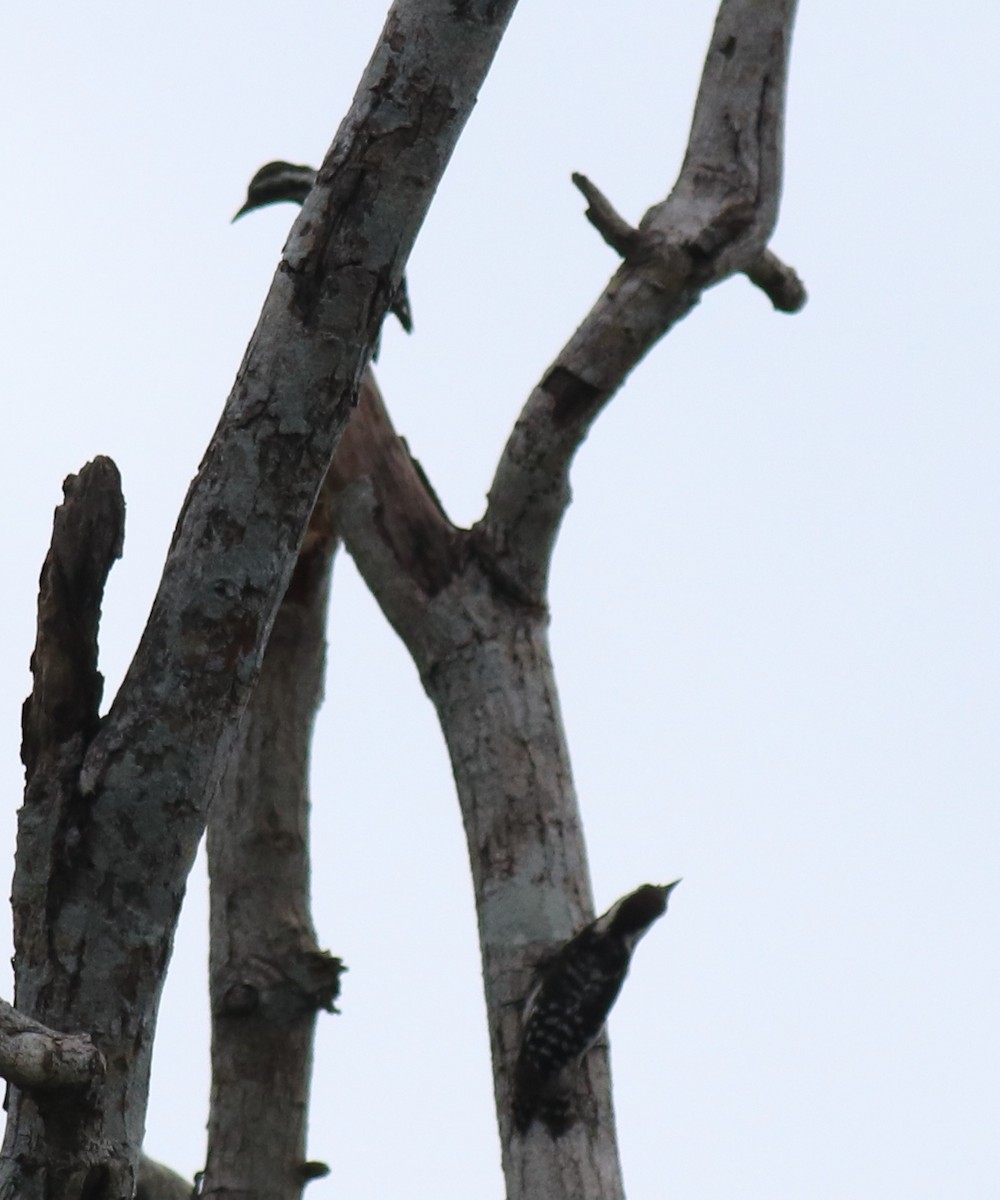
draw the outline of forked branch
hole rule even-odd
[[[502,570],[526,594],[543,598],[555,535],[569,500],[568,472],[573,456],[603,407],[650,348],[696,304],[705,289],[734,273],[753,270],[756,282],[775,298],[774,258],[762,258],[776,218],[780,192],[784,97],[795,0],[723,0],[708,52],[684,163],[669,198],[649,210],[634,232],[589,182],[583,189],[591,204],[591,220],[625,259],[600,298],[529,397],[498,464],[480,533]]]
[[[22,810],[14,891],[17,1003],[49,1026],[87,1030],[109,1063],[90,1112],[41,1113],[12,1088],[0,1176],[0,1198],[78,1200],[105,1191],[133,1192],[143,1127],[156,1009],[185,883],[205,821],[207,807],[229,760],[278,607],[293,572],[302,538],[387,307],[398,290],[404,263],[496,50],[516,0],[464,0],[459,5],[396,0],[358,91],[292,232],[224,413],[183,506],[145,632],[119,693],[78,762],[62,762],[64,822],[40,821],[36,805]]]
[[[574,453],[603,407],[651,346],[695,305],[705,289],[732,274],[759,268],[777,214],[784,94],[793,0],[723,0],[703,75],[687,155],[675,188],[633,231],[592,184],[583,183],[594,223],[625,260],[582,325],[528,399],[499,462],[484,519],[471,531],[456,530],[438,510],[374,394],[365,397],[337,456],[339,522],[346,543],[370,588],[411,652],[444,730],[460,799],[476,895],[504,1168],[509,1198],[620,1200],[621,1191],[605,1044],[600,1041],[586,1057],[574,1109],[578,1118],[556,1139],[537,1123],[519,1133],[512,1117],[512,1072],[522,1032],[520,1013],[537,965],[593,918],[586,854],[546,638],[546,585],[552,549],[569,498],[568,472]]]

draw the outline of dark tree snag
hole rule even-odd
[[[595,307],[527,401],[498,466],[484,519],[469,532],[449,523],[393,430],[370,377],[334,463],[339,528],[370,589],[407,646],[436,708],[449,750],[464,821],[476,896],[504,1168],[509,1200],[617,1199],[622,1195],[605,1043],[587,1056],[576,1105],[580,1118],[557,1140],[536,1124],[522,1137],[511,1126],[511,1074],[520,1035],[520,1010],[536,965],[593,917],[586,853],[548,649],[546,585],[554,540],[569,498],[568,470],[576,450],[606,403],[650,347],[695,305],[710,285],[759,264],[776,217],[779,193],[784,89],[794,3],[790,0],[723,0],[707,58],[685,163],[671,197],[645,214],[634,243],[611,207],[590,195],[600,227],[627,257]]]
[[[75,795],[66,821],[35,820],[29,800],[20,827],[14,891],[17,1007],[52,1028],[86,1030],[105,1057],[109,1068],[90,1105],[43,1106],[13,1087],[0,1176],[0,1200],[102,1200],[132,1195],[143,1128],[155,1015],[184,887],[212,798],[230,758],[279,603],[286,592],[308,521],[388,304],[398,288],[405,260],[513,10],[515,0],[469,0],[453,5],[397,0],[343,124],[292,233],[223,415],[183,507],[143,638],[111,710],[87,748],[80,771],[64,758],[60,786]]]
[[[576,451],[603,407],[653,345],[697,304],[705,289],[759,262],[776,219],[780,188],[784,97],[794,0],[723,0],[706,60],[684,164],[670,197],[647,212],[639,227],[644,252],[624,262],[590,312],[528,399],[499,462],[480,532],[503,571],[527,595],[544,596],[554,539],[569,501],[568,470]]]
[[[212,1017],[212,1091],[208,1133],[208,1156],[200,1195],[297,1200],[320,1165],[305,1162],[307,1114],[316,1011],[331,1010],[339,989],[340,960],[318,950],[309,910],[309,745],[323,686],[327,605],[336,541],[331,522],[329,488],[322,491],[293,575],[273,627],[258,682],[241,727],[238,747],[209,813],[208,854],[211,883],[210,985]]]
[[[118,469],[110,458],[98,457],[63,482],[64,502],[56,509],[51,544],[40,575],[36,642],[31,661],[33,689],[22,710],[22,756],[29,784],[41,759],[58,754],[59,748],[79,737],[81,748],[89,743],[98,727],[103,678],[97,668],[98,651],[97,634],[104,589],[113,562],[122,555],[125,509]]]
[[[6,1156],[16,1152],[12,1132],[20,1122],[37,1137],[92,1143],[100,1139],[100,1114],[95,1099],[107,1076],[107,1055],[90,1022],[46,1009],[26,983],[24,966],[49,962],[49,977],[72,987],[73,971],[63,944],[46,922],[63,898],[63,883],[75,868],[87,812],[78,784],[81,764],[97,730],[103,681],[97,669],[97,631],[106,577],[123,544],[124,507],[118,470],[109,458],[97,458],[64,482],[64,502],[55,512],[52,538],[40,578],[36,645],[32,656],[33,690],[22,709],[22,757],[26,767],[25,800],[19,814],[18,847],[12,891],[14,931],[17,1019],[59,1040],[81,1077],[69,1088],[64,1055],[52,1053],[48,1065],[60,1086],[44,1088],[32,1071],[9,1074]],[[0,1166],[0,1196],[56,1195],[63,1185],[71,1197],[95,1179],[130,1188],[126,1172],[107,1171],[89,1155],[63,1172],[45,1155],[34,1159],[30,1184],[19,1190],[17,1166],[7,1161]],[[70,1037],[54,1031],[75,1031]]]

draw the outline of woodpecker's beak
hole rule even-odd
[[[683,879],[678,879],[664,886],[665,896],[664,898],[667,899],[672,891]]]
[[[248,200],[235,215],[231,220],[231,224],[250,211],[252,206]]]

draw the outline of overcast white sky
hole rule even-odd
[[[802,273],[812,299],[800,316],[779,316],[744,279],[716,288],[635,374],[582,449],[554,573],[552,638],[600,908],[641,882],[685,877],[666,918],[645,940],[611,1025],[620,1131],[629,1200],[995,1196],[999,1176],[1000,978],[997,961],[1000,424],[996,4],[803,3],[792,58],[784,203],[773,247]],[[125,557],[112,573],[101,634],[111,697],[141,632],[179,505],[229,390],[294,212],[285,205],[228,225],[254,169],[272,157],[318,163],[348,105],[385,13],[375,0],[138,4],[98,1],[11,9],[0,54],[5,180],[0,221],[7,447],[2,493],[5,600],[0,635],[0,844],[12,852],[22,776],[17,753],[38,576],[63,478],[99,452],[119,462],[129,507]],[[410,260],[414,337],[387,326],[378,373],[396,421],[457,522],[477,519],[499,450],[524,397],[600,291],[616,260],[585,221],[569,173],[585,170],[633,220],[666,194],[678,168],[714,9],[712,2],[577,4],[524,0]],[[333,1167],[310,1197],[500,1197],[502,1189],[465,848],[442,740],[411,663],[345,559],[338,564],[331,628],[331,673],[314,758],[315,914],[322,942],[349,963],[340,1016],[322,1018],[309,1153]],[[161,1016],[147,1149],[189,1177],[203,1162],[208,1082],[204,880],[194,876]]]

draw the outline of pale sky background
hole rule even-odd
[[[781,316],[742,278],[716,288],[634,375],[582,448],[554,571],[552,640],[600,909],[641,882],[685,877],[667,916],[643,942],[611,1027],[621,1143],[629,1200],[973,1199],[1000,1195],[1000,972],[997,961],[1000,440],[998,166],[1000,12],[994,3],[803,2],[792,56],[784,201],[773,247],[802,273],[812,299],[800,316]],[[295,210],[283,205],[229,226],[253,170],[272,157],[319,163],[346,108],[385,15],[376,0],[142,4],[98,2],[10,7],[0,49],[5,184],[0,195],[7,448],[2,490],[5,602],[0,634],[0,844],[12,852],[22,778],[18,749],[38,576],[63,478],[100,452],[120,464],[128,505],[125,558],[112,572],[102,627],[102,665],[112,697],[142,630],[179,505],[227,395]],[[680,163],[714,4],[524,0],[409,262],[414,337],[388,323],[378,374],[394,417],[457,522],[478,518],[500,448],[524,398],[616,267],[568,177],[584,170],[632,220],[667,193]],[[315,916],[322,943],[349,963],[339,1016],[321,1018],[309,1153],[333,1168],[309,1197],[499,1197],[503,1194],[465,847],[442,739],[413,667],[346,559],[337,564],[328,687],[314,751]],[[147,1150],[189,1176],[203,1163],[208,1086],[205,883],[200,865],[193,878],[162,1010],[148,1126]]]

